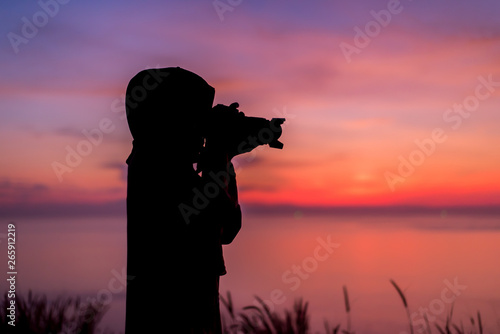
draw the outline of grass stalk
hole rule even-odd
[[[406,310],[409,323],[410,331],[411,334],[414,334],[413,325],[410,314],[407,301],[405,296],[403,292],[400,288],[396,283],[395,281],[391,279],[390,281],[391,283],[397,291],[402,300],[404,306]]]
[[[347,287],[344,284],[343,289],[343,291],[345,307],[347,318],[347,333],[351,333],[351,327],[350,304]]]

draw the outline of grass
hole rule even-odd
[[[6,292],[0,303],[0,333],[17,334],[17,333],[28,334],[92,334],[97,333],[97,326],[108,308],[98,302],[92,303],[83,303],[79,297],[74,298],[70,297],[60,297],[50,302],[45,296],[34,295],[30,290],[26,299],[17,293],[15,300],[16,313],[15,326],[7,324],[11,319],[7,317],[8,313],[7,307],[11,304]]]
[[[352,334],[355,332],[351,332],[351,322],[350,309],[351,311],[350,304],[348,295],[348,291],[346,286],[343,286],[344,303],[345,307],[346,314],[347,318],[347,326],[346,330],[341,331],[345,334]],[[336,328],[340,328],[339,324]],[[327,334],[329,334],[328,332],[327,330]]]
[[[395,288],[399,295],[402,300],[404,306],[407,313],[408,321],[409,321],[410,333],[413,334],[414,334],[413,327],[414,327],[412,322],[408,305],[406,298],[403,292],[399,287],[394,280],[391,279],[390,282]]]
[[[13,334],[105,334],[110,332],[98,330],[97,327],[108,308],[102,304],[95,302],[91,303],[83,303],[79,297],[61,297],[49,302],[46,297],[35,295],[30,291],[26,298],[16,295],[16,327],[8,325],[7,310],[10,301],[6,293],[0,303],[0,333]],[[301,299],[295,301],[291,310],[285,309],[280,313],[273,311],[261,298],[256,297],[256,305],[246,306],[240,311],[236,311],[231,294],[227,292],[226,296],[220,295],[223,312],[222,321],[224,334],[311,334],[308,310],[309,304]],[[407,314],[410,333],[416,333],[437,334],[483,334],[483,324],[480,312],[468,318],[465,326],[462,320],[459,324],[453,321],[453,304],[445,320],[440,324],[435,322],[432,327],[426,313],[422,314],[426,325],[415,328],[411,320],[409,303],[403,291],[394,280],[389,280],[402,301]],[[347,286],[342,286],[343,292],[346,320],[345,328],[339,323],[333,326],[325,319],[324,330],[326,334],[355,334],[355,330],[351,326],[351,312],[356,311],[351,308]]]
[[[225,307],[229,315],[229,322],[222,316],[223,326],[223,333],[227,334],[246,333],[250,333],[263,334],[268,333],[279,334],[284,333],[305,334],[309,333],[309,318],[307,314],[308,304],[301,299],[296,300],[293,307],[293,311],[285,310],[283,315],[273,312],[269,307],[262,299],[257,296],[255,297],[259,306],[247,306],[243,308],[243,311],[238,314],[235,313],[231,294],[228,292],[226,297],[221,296],[221,302]]]
[[[309,325],[308,302],[304,303],[302,299],[296,300],[293,307],[293,311],[284,310],[282,314],[272,311],[266,303],[258,297],[255,297],[257,301],[258,305],[244,307],[240,312],[236,312],[234,306],[231,295],[228,291],[227,296],[221,296],[221,301],[228,316],[223,316],[223,334],[238,334],[242,333],[249,334],[313,334],[309,330]],[[470,317],[468,326],[464,326],[463,322],[457,323],[453,323],[453,304],[443,324],[434,323],[434,327],[437,331],[433,332],[427,314],[422,314],[426,325],[415,328],[412,322],[409,304],[407,299],[403,291],[394,280],[390,279],[390,284],[394,287],[402,302],[407,315],[409,329],[411,334],[418,333],[423,333],[430,334],[434,333],[445,334],[483,334],[483,325],[479,310],[474,317]],[[351,327],[351,306],[347,286],[342,286],[346,318],[346,324],[345,328],[339,323],[332,327],[326,319],[324,323],[324,330],[326,334],[355,334],[355,332]]]

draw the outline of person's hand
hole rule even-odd
[[[211,114],[213,125],[209,135],[206,139],[205,148],[211,155],[220,156],[226,156],[229,161],[238,154],[238,147],[240,143],[236,140],[238,128],[235,127],[238,119],[245,117],[244,113],[238,110],[239,104],[235,102],[228,106],[219,104],[212,108],[212,112]]]

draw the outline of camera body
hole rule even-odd
[[[282,149],[284,144],[278,140],[282,134],[282,125],[286,119],[282,118],[273,118],[270,120],[263,118],[245,116],[243,112],[239,111],[237,102],[228,106],[218,104],[212,108],[211,112],[206,113],[201,125],[202,133],[206,141],[206,145],[217,145],[225,148],[234,156],[251,151],[261,145],[268,145],[273,148]]]

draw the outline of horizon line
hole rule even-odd
[[[322,215],[326,214],[339,215],[439,215],[443,214],[450,215],[500,215],[500,205],[496,204],[476,205],[447,205],[437,206],[417,204],[396,204],[374,205],[341,205],[319,206],[288,204],[240,203],[244,214],[259,215],[277,215],[301,213],[311,215]],[[100,203],[80,203],[76,202],[66,203],[43,203],[26,205],[21,203],[10,205],[0,205],[0,214],[7,220],[21,217],[32,218],[37,216],[41,218],[64,217],[122,216],[126,217],[126,203],[125,199]]]

